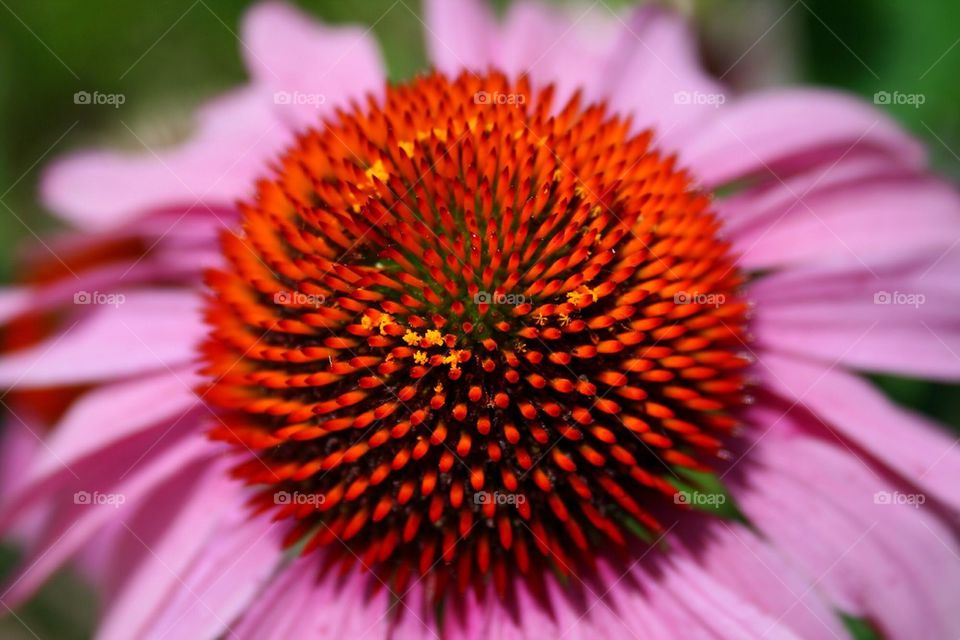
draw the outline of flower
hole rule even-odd
[[[664,637],[842,637],[844,615],[866,619],[887,637],[953,637],[960,631],[956,529],[960,452],[938,427],[893,405],[857,375],[862,371],[951,379],[959,377],[955,243],[960,201],[952,188],[928,173],[920,146],[879,112],[845,95],[801,88],[735,96],[701,71],[680,17],[650,6],[587,25],[533,2],[516,4],[501,23],[476,0],[427,2],[428,48],[437,71],[388,87],[374,45],[362,30],[319,26],[286,4],[261,4],[249,12],[242,35],[252,82],[203,108],[194,138],[173,150],[141,157],[89,151],[58,160],[45,174],[42,197],[73,226],[55,252],[0,298],[10,348],[0,361],[0,385],[10,389],[0,526],[27,545],[28,556],[1,599],[11,609],[71,558],[105,595],[99,636],[530,637],[600,634]]]

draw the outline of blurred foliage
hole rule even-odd
[[[43,163],[66,149],[94,144],[139,147],[121,120],[137,131],[151,129],[160,141],[182,135],[192,109],[204,100],[245,80],[237,31],[248,0],[170,0],[147,3],[111,0],[1,0],[0,13],[0,282],[12,279],[14,247],[55,226],[36,203],[36,182]],[[754,76],[829,85],[853,91],[870,100],[877,91],[923,94],[922,106],[890,105],[883,107],[928,143],[937,169],[960,177],[960,83],[960,4],[952,0],[724,0],[675,0],[680,6],[691,8],[704,35],[707,63],[718,72],[731,71],[729,81],[738,86],[750,86],[749,70],[761,70]],[[330,23],[358,23],[369,26],[382,45],[391,80],[406,78],[426,65],[419,0],[298,0],[299,5]],[[77,596],[76,581],[63,576],[22,614],[42,637],[83,637],[91,619],[89,597]],[[951,386],[877,376],[876,382],[896,399],[954,425],[960,425],[960,394]],[[124,94],[127,102],[119,109],[75,105],[72,94],[81,90]],[[0,637],[24,637],[24,629],[8,618],[0,622]],[[0,576],[10,564],[10,556],[0,556]],[[605,0],[611,8],[627,5],[625,0]],[[510,0],[495,0],[501,11]]]

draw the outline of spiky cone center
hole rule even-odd
[[[629,121],[609,114],[603,105],[582,106],[578,98],[557,107],[551,93],[494,73],[448,78],[438,73],[387,89],[383,102],[372,98],[302,134],[242,210],[242,230],[222,239],[227,268],[209,273],[209,339],[202,348],[211,382],[204,396],[223,411],[212,437],[231,442],[250,456],[234,472],[257,489],[252,503],[292,523],[287,543],[328,548],[327,560],[374,571],[401,592],[413,575],[428,575],[438,593],[491,579],[502,592],[512,570],[534,577],[546,570],[569,574],[602,547],[632,547],[637,528],[656,534],[663,527],[651,512],[675,508],[674,468],[708,469],[736,424],[735,411],[743,401],[745,359],[739,355],[747,307],[737,296],[742,277],[705,195],[669,157],[650,147],[651,133],[631,135]]]

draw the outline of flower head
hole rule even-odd
[[[433,72],[388,85],[369,35],[357,29],[321,27],[283,3],[257,5],[242,32],[252,82],[203,109],[193,140],[147,157],[87,152],[53,163],[42,185],[45,202],[73,225],[57,256],[0,296],[8,349],[0,359],[0,382],[14,417],[0,446],[0,530],[29,543],[23,567],[0,597],[9,609],[26,599],[55,568],[72,558],[104,595],[101,638],[132,637],[589,637],[843,637],[843,618],[857,618],[891,638],[958,636],[956,520],[960,449],[934,425],[893,405],[856,374],[862,371],[960,380],[956,243],[960,201],[954,189],[928,173],[919,145],[878,111],[845,95],[802,89],[736,95],[701,71],[681,18],[656,7],[575,22],[543,4],[518,2],[500,23],[476,0],[427,0],[426,31]]]

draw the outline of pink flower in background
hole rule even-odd
[[[887,638],[956,637],[960,632],[957,520],[960,449],[940,427],[891,403],[858,374],[868,371],[952,381],[960,378],[959,197],[952,187],[928,172],[922,147],[882,113],[852,96],[799,87],[736,95],[700,69],[694,42],[680,16],[648,6],[620,15],[596,6],[571,16],[533,2],[517,2],[500,21],[478,0],[427,1],[426,44],[437,73],[389,89],[375,42],[361,28],[322,26],[286,4],[253,7],[240,33],[251,81],[202,108],[191,140],[175,148],[135,155],[102,150],[73,153],[47,167],[40,194],[70,228],[47,243],[56,258],[25,268],[23,282],[0,293],[0,313],[10,347],[0,360],[0,380],[10,412],[2,446],[0,527],[28,553],[0,599],[13,610],[63,564],[75,562],[103,596],[98,637],[478,637],[827,638],[848,636],[841,614],[866,619]],[[712,492],[681,470],[713,471],[727,492]],[[729,501],[737,511],[695,509]]]

